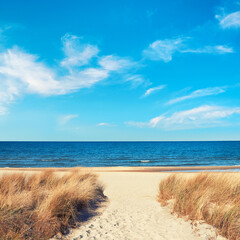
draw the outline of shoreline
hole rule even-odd
[[[120,166],[116,167],[84,167],[80,166],[74,167],[66,167],[58,168],[60,167],[54,168],[56,167],[36,168],[10,168],[8,167],[4,168],[0,168],[0,171],[33,171],[52,170],[62,172],[66,172],[71,170],[72,169],[77,168],[81,168],[88,171],[99,172],[171,172],[188,171],[193,172],[191,171],[212,170],[217,170],[215,171],[222,170],[230,170],[239,169],[240,171],[240,165],[236,165],[238,166],[206,166],[186,167],[180,167],[150,167],[152,166],[146,167],[137,167],[139,166],[131,167]]]

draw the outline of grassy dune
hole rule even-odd
[[[159,188],[158,201],[163,205],[167,205],[169,200],[173,199],[173,212],[177,212],[179,216],[186,216],[192,220],[204,220],[209,224],[214,226],[218,229],[220,234],[230,239],[240,239],[240,177],[238,173],[201,173],[192,177],[188,177],[178,174],[172,175],[160,182]]]
[[[2,176],[0,179],[0,239],[49,239],[59,232],[64,233],[69,226],[74,226],[81,221],[81,213],[88,211],[93,211],[92,206],[100,201],[104,199],[103,190],[99,183],[96,175],[89,173],[83,173],[79,170],[75,170],[62,176],[58,175],[51,171],[45,171],[38,173],[25,175],[20,173]]]

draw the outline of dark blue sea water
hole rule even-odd
[[[226,165],[240,165],[240,141],[222,141],[220,142],[0,142],[0,167],[62,167],[85,166],[203,166]]]

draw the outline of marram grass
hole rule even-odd
[[[7,175],[0,177],[0,239],[16,240],[27,239],[48,239],[59,233],[64,233],[69,226],[73,227],[80,222],[81,211],[92,211],[91,206],[104,198],[102,186],[98,182],[98,177],[94,174],[81,172],[81,170],[74,170],[68,174],[60,175],[51,171],[44,171],[40,173],[30,174],[26,174],[19,173]]]
[[[218,229],[220,234],[231,240],[240,239],[240,173],[200,173],[191,177],[186,175],[176,174],[170,176],[160,182],[159,188],[158,201],[163,205],[167,205],[169,200],[173,200],[173,212],[176,212],[180,216],[186,216],[192,220],[203,220]]]

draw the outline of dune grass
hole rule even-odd
[[[240,177],[238,173],[200,173],[191,177],[178,174],[171,175],[167,178],[161,181],[159,187],[158,201],[163,205],[167,205],[172,198],[173,204],[173,212],[176,212],[180,216],[185,216],[189,219],[194,220],[203,220],[217,228],[220,234],[232,240],[240,239]]]
[[[81,221],[80,217],[82,212],[93,211],[92,206],[104,199],[103,190],[102,186],[98,183],[98,179],[95,174],[85,173],[78,169],[60,176],[52,171],[44,171],[40,173],[30,174],[16,173],[18,174],[5,175],[0,178],[0,239],[49,239],[59,232],[64,233],[69,226],[73,227]]]

